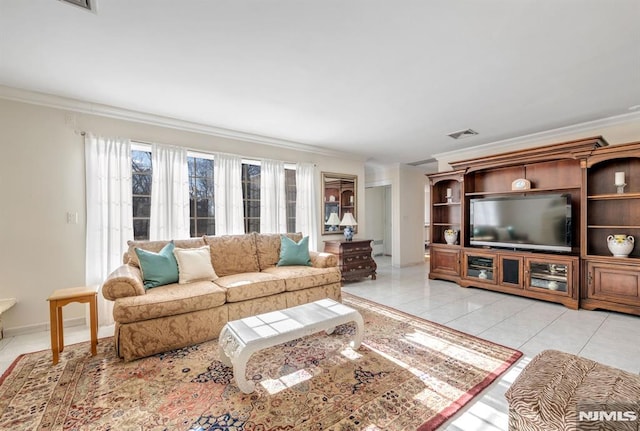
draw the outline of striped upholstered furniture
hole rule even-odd
[[[630,420],[635,416],[640,418],[640,375],[613,368],[585,358],[554,350],[546,350],[535,356],[516,379],[505,395],[509,405],[509,430],[514,431],[522,431],[537,430],[541,431],[632,430],[639,430],[640,419]],[[618,421],[607,420],[612,417],[606,415],[615,415]],[[599,415],[600,420],[588,420]],[[582,411],[582,419],[578,414]]]

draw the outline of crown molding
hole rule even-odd
[[[583,133],[597,134],[594,129],[606,127],[638,121],[640,121],[640,111],[638,111],[576,124],[521,136],[479,145],[471,147],[434,154],[431,156],[439,161],[444,160],[449,161],[474,152],[480,152],[485,153],[510,149],[515,146],[522,146],[543,140],[551,142],[566,139],[568,135],[573,135]]]
[[[326,156],[362,160],[363,157],[352,153],[330,150],[307,144],[250,133],[238,131],[152,114],[101,104],[88,102],[76,99],[0,85],[0,98],[20,102],[53,108],[106,117],[185,131],[260,144]]]

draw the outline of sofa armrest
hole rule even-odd
[[[120,266],[109,275],[102,286],[102,294],[106,299],[114,301],[118,298],[143,295],[145,294],[141,270],[139,268],[126,264]]]
[[[321,268],[338,267],[338,260],[336,255],[330,253],[310,251],[310,256],[312,267]]]

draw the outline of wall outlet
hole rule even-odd
[[[67,224],[78,224],[78,213],[76,212],[67,212]]]

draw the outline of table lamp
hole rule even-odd
[[[343,217],[342,221],[340,222],[340,226],[345,226],[344,233],[346,241],[352,241],[353,237],[353,226],[356,226],[357,224],[356,220],[350,212],[346,212]]]

